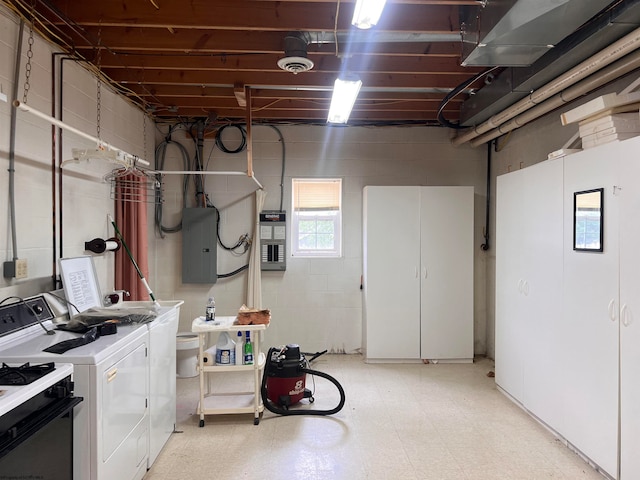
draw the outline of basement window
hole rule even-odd
[[[342,179],[292,179],[292,186],[292,244],[291,251],[293,257],[313,257],[336,258],[341,256],[342,240],[341,236],[342,224]]]

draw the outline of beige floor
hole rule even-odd
[[[334,375],[344,387],[347,399],[344,409],[332,416],[281,416],[265,411],[259,425],[254,427],[252,415],[225,415],[207,416],[205,427],[198,428],[199,416],[195,414],[198,398],[198,378],[178,379],[178,432],[172,436],[144,480],[219,479],[277,479],[310,480],[331,479],[474,480],[603,479],[601,475],[497,390],[493,378],[486,376],[493,368],[493,361],[478,358],[474,364],[456,365],[446,364],[368,365],[357,355],[323,355],[313,362],[312,368]],[[331,408],[337,404],[337,390],[330,384],[320,378],[315,383],[315,408]],[[223,377],[225,383],[216,387],[238,389],[247,379],[234,374],[217,374],[214,383]],[[307,380],[307,388],[313,388],[312,380]]]

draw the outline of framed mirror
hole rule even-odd
[[[598,252],[603,252],[603,227],[604,217],[603,202],[604,196],[603,194],[604,188],[575,192],[574,197],[573,250],[577,251]]]

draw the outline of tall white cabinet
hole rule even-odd
[[[625,145],[619,172],[621,180],[619,222],[625,227],[620,229],[619,247],[620,251],[620,328],[620,478],[626,480],[640,477],[640,456],[637,451],[640,440],[640,258],[640,192],[637,187],[640,182],[640,141],[628,140]]]
[[[473,233],[474,187],[391,187],[367,186],[363,192],[363,345],[366,361],[417,361],[424,359],[457,362],[470,362],[473,358]]]
[[[548,388],[556,388],[560,378],[554,374],[558,369],[557,329],[562,307],[562,247],[563,215],[562,211],[563,165],[561,159],[541,163],[497,178],[496,247],[496,322],[495,337],[496,383],[547,424],[562,420],[562,414],[557,404],[547,394]]]
[[[564,404],[564,424],[560,433],[611,476],[615,476],[617,468],[618,399],[619,269],[619,228],[618,215],[620,200],[614,192],[618,187],[618,160],[616,152],[621,147],[617,145],[586,150],[564,158],[564,177],[563,294],[563,305],[559,336],[562,347],[560,354],[564,398],[576,400]],[[604,187],[604,252],[573,251],[573,226],[574,192]]]
[[[640,457],[637,453],[640,435],[640,188],[640,137],[585,150],[560,159],[545,162],[498,178],[496,228],[496,382],[505,391],[553,429],[612,478],[631,480],[640,478]],[[581,252],[573,250],[573,198],[575,192],[604,188],[604,247],[602,252]],[[529,262],[528,243],[533,232],[543,232],[535,241],[537,261]]]

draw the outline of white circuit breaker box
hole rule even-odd
[[[261,270],[270,271],[282,271],[286,270],[286,212],[282,211],[264,211],[260,213],[260,241],[261,263]]]

